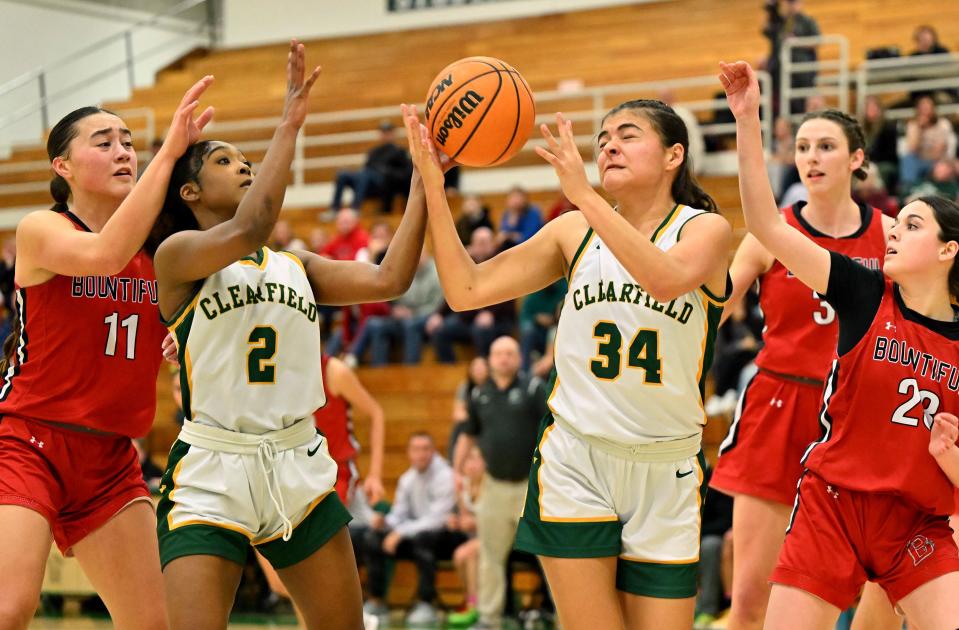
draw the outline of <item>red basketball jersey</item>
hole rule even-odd
[[[359,451],[359,445],[354,435],[350,408],[346,400],[331,393],[328,386],[327,369],[329,357],[323,353],[321,360],[323,379],[323,385],[326,396],[326,404],[321,408],[315,411],[314,415],[317,427],[327,439],[330,455],[338,464],[352,460]]]
[[[795,277],[777,259],[768,271],[760,277],[760,306],[764,314],[764,346],[755,360],[759,367],[775,372],[819,380],[824,378],[835,351],[838,333],[835,312],[828,303]],[[861,205],[862,225],[854,234],[839,239],[824,235],[806,222],[800,212],[805,203],[801,202],[783,210],[785,220],[813,241],[825,248],[848,256],[872,269],[880,269],[885,254],[885,241],[880,210]]]
[[[906,309],[890,280],[886,279],[884,292],[877,312],[865,334],[853,348],[834,361],[826,382],[821,420],[825,433],[822,440],[810,446],[803,458],[806,467],[831,483],[853,490],[897,494],[926,511],[943,516],[954,512],[954,487],[928,450],[933,416],[940,411],[956,413],[959,409],[959,340],[953,340],[933,328],[936,324],[918,314]]]
[[[9,367],[0,386],[0,413],[28,419],[69,424],[131,437],[140,437],[148,432],[155,415],[157,374],[162,360],[161,344],[167,332],[159,319],[157,285],[151,259],[141,250],[117,275],[73,277],[58,275],[39,285],[16,288],[20,338]],[[90,231],[75,215],[64,213],[78,230]]]

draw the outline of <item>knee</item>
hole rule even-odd
[[[23,628],[27,628],[34,615],[39,599],[39,594],[36,598],[24,596],[19,597],[6,594],[0,599],[0,629],[5,630],[18,630]]]
[[[764,619],[771,588],[766,579],[763,577],[758,579],[742,580],[736,581],[733,591],[734,610],[736,615],[740,620],[752,623],[759,623]]]

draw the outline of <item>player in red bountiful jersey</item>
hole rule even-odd
[[[840,611],[852,603],[867,578],[876,582],[919,628],[954,628],[959,626],[959,556],[947,518],[954,510],[953,487],[959,484],[959,451],[955,444],[956,411],[959,407],[959,322],[952,301],[959,293],[959,205],[941,198],[926,196],[905,206],[890,232],[883,273],[822,247],[780,218],[767,179],[752,176],[764,168],[758,109],[759,87],[754,73],[747,63],[721,64],[721,79],[736,121],[741,193],[747,228],[768,251],[807,286],[824,296],[840,321],[837,352],[827,377],[821,414],[822,438],[808,448],[802,460],[805,467],[785,541],[773,578],[765,628],[832,628]]]
[[[730,630],[760,629],[763,624],[770,588],[768,580],[779,554],[802,467],[800,460],[809,443],[819,438],[818,412],[821,405],[823,382],[834,352],[838,330],[834,311],[828,302],[805,285],[770,254],[753,235],[746,234],[730,268],[734,289],[732,300],[740,299],[758,278],[760,303],[764,316],[763,348],[755,361],[759,369],[743,393],[728,434],[720,447],[720,456],[710,486],[734,497],[733,541],[735,552],[731,613],[729,619]],[[877,210],[855,202],[850,195],[852,177],[865,178],[864,134],[855,119],[840,111],[830,109],[808,113],[797,131],[795,158],[800,177],[809,192],[809,202],[800,202],[781,211],[785,222],[819,245],[852,258],[873,269],[879,269],[885,252],[885,231],[894,221]],[[902,624],[887,602],[881,608],[896,629]],[[885,599],[879,590],[877,601]]]
[[[151,260],[140,250],[162,205],[174,160],[196,139],[214,112],[209,108],[194,121],[197,100],[213,79],[206,76],[187,92],[178,107],[163,146],[135,187],[137,164],[130,131],[119,116],[96,107],[84,107],[65,116],[52,130],[46,145],[55,175],[50,188],[56,203],[51,210],[29,213],[17,228],[16,313],[13,333],[7,343],[0,394],[0,528],[11,542],[0,551],[0,628],[26,628],[36,608],[52,537],[62,552],[74,555],[107,606],[116,628],[167,628],[153,509],[131,438],[145,435],[154,418],[156,377],[161,359],[160,345],[166,333],[158,318],[156,283]]]

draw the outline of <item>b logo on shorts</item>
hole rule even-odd
[[[908,552],[913,561],[915,567],[925,559],[933,554],[935,547],[934,541],[922,535],[917,535],[906,546]]]

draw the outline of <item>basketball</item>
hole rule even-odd
[[[515,68],[497,58],[476,56],[461,59],[445,67],[433,81],[427,95],[425,112],[426,124],[436,148],[459,164],[480,167],[500,164],[512,158],[525,143],[533,128],[535,109],[533,95],[526,81]]]

